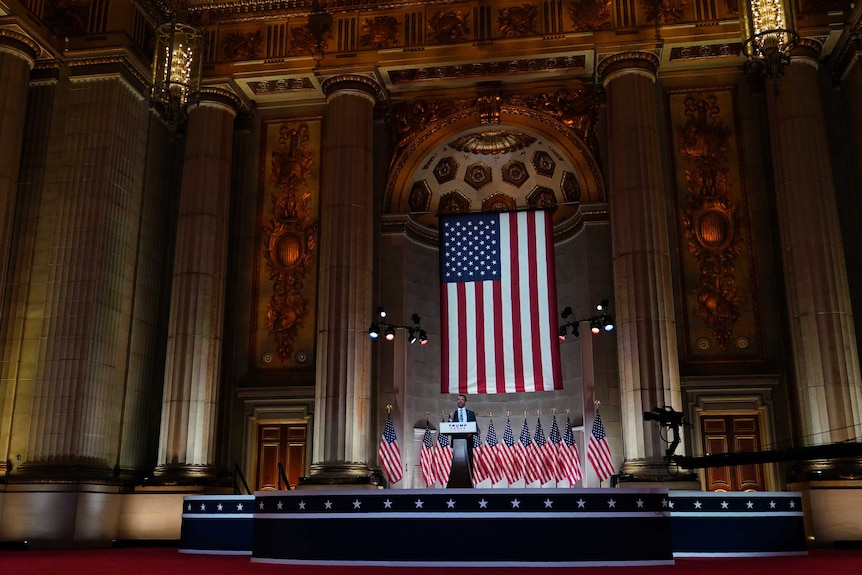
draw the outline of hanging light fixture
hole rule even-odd
[[[172,130],[176,129],[185,119],[188,106],[199,98],[203,55],[203,35],[200,30],[190,25],[176,21],[177,10],[173,9],[170,14],[171,21],[158,27],[155,32],[155,46],[153,60],[153,70],[151,94],[151,102],[161,108],[165,118]]]
[[[800,38],[796,30],[793,8],[793,0],[745,0],[742,4],[741,14],[743,35],[743,52],[747,58],[746,71],[773,83],[774,94],[778,95],[778,82],[790,62],[790,53],[799,44]]]

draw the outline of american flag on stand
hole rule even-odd
[[[503,441],[498,452],[498,459],[502,470],[510,485],[515,483],[524,477],[524,460],[521,456],[518,446],[516,446],[510,420],[508,419],[504,430]]]
[[[448,215],[441,218],[442,237],[441,248],[442,393],[509,393],[560,390],[562,384],[556,311],[555,274],[551,211],[539,210],[502,213],[477,213]]]
[[[534,434],[534,442],[531,449],[532,453],[532,457],[536,463],[536,469],[540,483],[543,485],[555,480],[553,469],[553,462],[549,462],[547,455],[548,444],[541,424],[541,420],[538,418],[536,428]]]
[[[433,486],[437,479],[436,470],[433,453],[434,449],[434,444],[430,427],[426,420],[426,425],[420,457],[420,465],[422,473],[422,477],[427,487]]]
[[[527,485],[541,480],[540,461],[534,457],[534,450],[526,419],[525,418],[522,428],[517,451],[521,454],[522,459],[524,463],[524,480]]]
[[[380,442],[378,452],[378,458],[382,466],[384,472],[390,484],[402,480],[403,473],[400,450],[394,428],[389,414],[387,413],[384,429]]]
[[[561,450],[562,440],[561,436],[555,415],[554,414],[551,429],[549,433],[549,442],[546,446],[545,451],[545,455],[546,461],[552,472],[555,482],[558,483],[564,479],[561,467]]]
[[[611,454],[599,412],[596,409],[596,413],[587,447],[587,457],[593,467],[600,482],[603,481],[615,473],[615,470]]]
[[[483,446],[480,435],[477,433],[471,437],[472,445],[472,462],[473,466],[472,470],[472,477],[474,484],[480,483],[490,476],[486,461],[487,459],[485,446]]]
[[[567,418],[566,425],[566,430],[563,437],[563,443],[560,447],[560,454],[561,470],[564,478],[569,480],[570,486],[574,486],[582,478],[581,462],[578,449],[571,426],[569,418]]]
[[[441,485],[447,485],[451,471],[451,467],[453,456],[453,451],[450,443],[450,439],[448,435],[442,433],[438,433],[438,441],[433,453],[436,478]]]
[[[486,462],[492,484],[496,484],[503,480],[504,476],[500,462],[500,450],[507,448],[499,444],[493,421],[490,421],[486,441]]]

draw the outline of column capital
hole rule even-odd
[[[375,104],[382,93],[382,89],[379,83],[374,79],[365,75],[350,73],[346,73],[328,77],[321,85],[322,90],[328,101],[339,93],[346,92],[351,92],[356,93],[370,99]]]
[[[816,68],[823,48],[822,44],[816,40],[809,38],[801,38],[797,47],[792,50],[791,57],[794,60],[802,59],[810,61]]]
[[[36,62],[36,57],[40,53],[40,49],[37,43],[27,36],[8,28],[0,28],[0,52],[9,53],[27,61],[31,71],[34,67]]]
[[[630,51],[614,54],[606,57],[600,61],[597,67],[597,75],[602,78],[603,85],[607,86],[610,81],[616,76],[627,73],[641,74],[647,76],[653,81],[655,81],[659,65],[659,58],[653,53],[641,51]]]
[[[203,86],[200,91],[198,100],[193,107],[213,107],[220,108],[231,113],[234,117],[242,107],[242,100],[231,90],[219,87],[211,86]]]

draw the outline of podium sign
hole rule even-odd
[[[474,434],[478,432],[477,423],[475,422],[441,422],[439,425],[439,433],[452,435],[459,434]]]

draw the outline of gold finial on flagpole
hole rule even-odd
[[[393,407],[392,404],[386,404],[387,414],[391,414],[392,408]]]
[[[553,415],[556,415],[558,410],[556,409],[558,408],[552,408],[552,411]]]
[[[489,417],[493,417],[493,411],[489,411],[488,414]]]
[[[507,417],[510,417],[511,415],[511,411],[507,410],[506,413]]]
[[[535,411],[537,416],[541,416],[542,415],[542,411],[543,410],[539,409]]]

